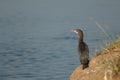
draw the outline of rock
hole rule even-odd
[[[83,70],[82,69],[82,65],[79,65],[72,73],[70,77],[70,80],[120,80],[120,39],[118,40],[117,40],[109,45],[106,49],[101,52],[101,54],[94,58],[90,60],[89,67]]]

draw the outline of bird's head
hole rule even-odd
[[[77,33],[75,34],[79,34],[83,33],[82,30],[78,29],[74,29],[71,31]]]
[[[81,41],[83,41],[83,31],[80,29],[73,29],[72,32],[74,32],[78,35],[79,35]]]

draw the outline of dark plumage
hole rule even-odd
[[[80,39],[79,37],[78,46],[78,52],[80,61],[83,66],[83,69],[87,68],[88,66],[89,68],[89,50],[87,45],[83,40],[84,34],[83,36],[83,31],[79,29],[76,29],[71,31],[74,32],[79,35]]]

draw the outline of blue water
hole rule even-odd
[[[115,35],[119,35],[120,25],[119,20],[120,22],[120,1],[118,0],[112,1],[114,0],[91,0],[89,1],[81,0],[35,0],[1,0],[0,3],[0,80],[68,80],[70,75],[75,68],[80,64],[78,57],[77,50],[77,44],[78,36],[70,31],[70,30],[78,28],[81,28],[84,32],[85,36],[84,37],[85,41],[88,45],[90,50],[90,57],[94,57],[94,50],[103,46],[105,41],[104,38],[105,37],[102,31],[98,28],[96,24],[89,19],[91,17],[95,18],[95,19],[106,31],[112,39],[115,39]]]

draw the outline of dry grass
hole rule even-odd
[[[109,44],[108,48],[107,48],[101,53],[104,54],[110,54],[107,56],[106,57],[104,60],[106,64],[107,66],[108,64],[107,69],[110,71],[112,71],[112,76],[119,75],[120,73],[120,39],[119,37],[116,41],[110,44]]]

